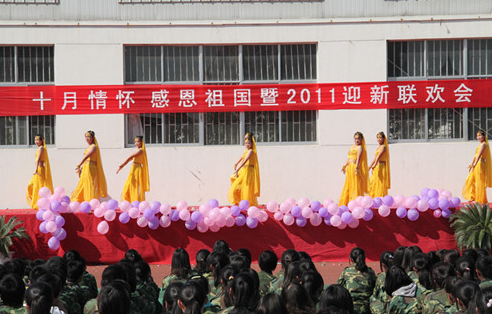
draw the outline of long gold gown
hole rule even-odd
[[[231,176],[231,186],[228,192],[228,199],[231,204],[238,204],[242,200],[248,200],[251,206],[258,206],[257,197],[260,197],[260,185],[259,166],[257,156],[255,141],[253,139],[253,154],[238,172],[238,176],[236,179],[235,175]],[[246,149],[242,157],[244,159],[248,153]]]
[[[27,187],[26,196],[27,201],[32,209],[38,209],[37,202],[39,198],[39,189],[43,187],[48,187],[53,194],[53,188],[51,172],[48,154],[46,147],[43,140],[44,153],[40,156],[41,166],[38,166],[37,170],[37,174],[34,174],[30,180]],[[35,158],[38,159],[39,150],[37,149]]]
[[[145,192],[149,191],[150,186],[149,181],[148,167],[146,150],[145,149],[145,145],[142,141],[142,154],[139,155],[133,158],[133,163],[126,181],[123,188],[122,196],[121,198],[130,202],[137,201],[141,202],[145,200]]]
[[[339,201],[339,205],[347,205],[349,201],[354,200],[359,196],[364,196],[368,191],[368,176],[367,155],[364,141],[363,139],[362,149],[363,147],[363,152],[360,158],[359,167],[359,171],[358,175],[355,174],[355,170],[356,166],[355,162],[353,163],[349,163],[346,167],[346,176],[344,185],[341,194]],[[348,158],[353,160],[357,160],[357,152],[358,148],[355,144],[349,151]]]
[[[492,187],[492,176],[491,157],[489,145],[486,139],[486,146],[479,160],[476,165],[473,169],[469,174],[462,189],[462,193],[464,198],[470,201],[475,201],[482,204],[488,203],[486,191],[486,187]],[[477,158],[480,148],[480,144],[475,153],[475,158]]]
[[[389,153],[389,149],[387,144],[387,140],[385,139],[386,150],[380,157],[378,162],[374,168],[370,180],[370,184],[369,195],[373,198],[378,197],[382,197],[388,195],[388,191],[390,188],[391,181],[390,176]],[[376,157],[379,153],[381,148],[378,148],[375,155]]]
[[[99,147],[94,136],[94,140],[96,145],[96,151],[88,158],[86,160],[83,165],[78,185],[71,195],[71,201],[79,201],[77,202],[89,201],[93,199],[99,199],[107,197],[107,186],[102,164]],[[88,147],[83,155],[87,153]]]

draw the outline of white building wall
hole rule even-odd
[[[323,83],[340,82],[386,81],[386,39],[459,38],[492,37],[492,22],[488,20],[447,21],[439,23],[430,20],[418,23],[401,22],[369,23],[325,23],[270,25],[257,24],[217,26],[204,25],[186,26],[110,27],[99,26],[85,27],[68,26],[48,27],[22,27],[0,28],[0,44],[55,44],[55,85],[78,85],[123,84],[123,44],[202,44],[279,43],[318,42],[318,81]],[[387,110],[338,110],[319,112],[318,126],[318,139],[317,144],[281,145],[258,144],[258,150],[261,173],[262,191],[259,201],[264,204],[271,200],[282,201],[289,197],[323,200],[328,197],[337,200],[342,188],[344,177],[340,171],[349,150],[354,132],[361,131],[366,135],[369,159],[373,157],[376,147],[376,132],[387,130]],[[223,205],[227,204],[227,191],[234,164],[244,149],[240,146],[164,146],[148,148],[151,180],[151,189],[146,198],[174,204],[183,198],[191,205],[197,205],[216,197]],[[118,200],[130,166],[116,176],[117,168],[134,149],[125,147],[124,115],[68,115],[56,117],[56,145],[49,148],[54,184],[64,186],[69,194],[79,181],[73,170],[81,158],[86,145],[84,138],[85,131],[93,129],[99,142],[110,195]],[[472,159],[477,143],[472,141],[455,141],[451,142],[401,143],[390,145],[392,180],[391,194],[414,195],[424,187],[449,189],[454,195],[461,196],[461,188],[467,174],[466,167]],[[0,208],[26,208],[25,189],[34,169],[35,147],[25,148],[0,148],[0,159],[4,166],[0,168]]]

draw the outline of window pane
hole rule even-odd
[[[467,62],[468,68],[468,75],[477,75],[483,76],[492,74],[492,39],[477,39],[475,40],[468,40],[468,58]]]
[[[29,116],[29,124],[30,144],[34,143],[34,137],[38,134],[44,135],[46,145],[55,144],[54,132],[55,128],[54,122],[55,120],[55,116]]]
[[[273,111],[265,111],[263,112],[245,112],[245,131],[248,132],[253,133],[257,142],[279,142],[279,112]]]
[[[440,41],[427,41],[427,64],[428,76],[458,76],[463,75],[463,40],[442,40]]]
[[[54,56],[53,52],[54,50],[53,45],[49,47],[17,47],[18,59],[18,78],[19,82],[54,82],[54,65],[53,60]]]
[[[161,46],[125,46],[125,78],[127,82],[162,82],[162,73],[161,68],[162,64],[161,59]]]
[[[164,115],[165,127],[165,143],[199,143],[199,113],[169,113]]]
[[[280,113],[281,115],[282,127],[281,131],[282,133],[281,142],[312,142],[316,141],[316,111],[284,111]]]
[[[0,47],[0,82],[4,83],[5,82],[15,82],[15,70],[14,51],[14,47]]]
[[[205,113],[205,145],[232,145],[240,143],[239,124],[239,112],[214,112],[212,113]]]
[[[409,41],[407,42],[388,42],[387,58],[388,64],[387,63],[388,77],[419,77],[423,76],[424,42],[422,41]]]
[[[183,82],[188,81],[199,81],[200,78],[199,73],[199,46],[164,46],[164,81],[179,81]]]
[[[5,116],[0,118],[0,145],[27,145],[27,136],[26,125],[27,117],[17,117]]]
[[[476,139],[476,135],[478,130],[482,129],[486,132],[489,139],[492,138],[492,108],[468,108],[468,140],[472,140]]]
[[[238,51],[238,46],[206,46],[203,48],[204,64],[204,80],[210,82],[239,81]]]
[[[463,138],[463,108],[428,108],[428,125],[429,129],[428,138],[431,139],[458,139]]]
[[[278,45],[263,45],[249,46],[245,46],[243,46],[243,66],[244,80],[268,81],[269,80],[278,80]]]
[[[392,140],[403,139],[425,139],[425,109],[389,109],[389,131],[388,138]]]
[[[282,80],[316,80],[316,44],[303,44],[299,45],[281,45],[281,76]]]
[[[127,115],[127,145],[133,145],[135,137],[142,135],[144,136],[144,140],[146,144],[159,144],[163,142],[162,135],[162,114],[153,114],[147,113],[145,114],[135,114]]]

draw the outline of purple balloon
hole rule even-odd
[[[421,198],[417,195],[413,195],[412,198],[413,198],[418,202]]]
[[[399,207],[398,207],[396,211],[396,215],[400,218],[405,218],[407,215],[407,211],[405,207],[401,206]]]
[[[48,233],[47,228],[46,230],[46,226],[47,222],[45,221],[43,221],[39,226],[39,230],[44,234]]]
[[[257,227],[258,223],[258,220],[255,218],[253,218],[249,216],[246,219],[246,224],[249,228],[253,229]]]
[[[82,201],[80,208],[81,212],[86,213],[90,213],[91,209],[91,206],[89,202],[84,201],[83,203]]]
[[[330,226],[331,226],[331,222],[330,220],[332,216],[333,215],[329,214],[330,215],[325,218],[324,217],[324,221],[325,225]]]
[[[65,225],[65,219],[61,216],[57,215],[55,218],[55,222],[57,226],[58,227],[60,228]]]
[[[388,206],[392,206],[394,202],[394,200],[392,196],[391,195],[387,195],[383,197],[383,203]]]
[[[429,188],[423,188],[420,193],[421,196],[424,197],[428,197],[428,194],[430,190]]]
[[[196,223],[198,223],[203,220],[203,216],[201,212],[197,211],[193,211],[195,212],[192,212],[191,217],[191,222],[192,220],[195,224],[195,228],[196,227]],[[189,230],[191,230],[195,229],[193,228],[191,229]]]
[[[119,204],[117,200],[112,199],[107,202],[107,209],[110,210],[116,210],[118,208]]]
[[[43,216],[43,215],[45,211],[46,210],[40,209],[36,212],[36,218],[41,221],[44,221]]]
[[[314,201],[311,203],[311,207],[312,211],[319,211],[322,205],[319,201]]]
[[[374,214],[372,210],[370,209],[365,209],[365,213],[362,219],[365,221],[369,221],[373,219]]]
[[[378,208],[383,204],[383,200],[379,197],[377,197],[373,199],[373,203],[372,207]]]
[[[129,215],[127,212],[124,212],[119,215],[119,221],[124,224],[125,224],[129,222],[131,217]]]
[[[244,215],[243,214],[239,214],[236,218],[235,216],[236,225],[240,227],[244,226],[246,222],[246,219]]]
[[[450,206],[450,204],[448,200],[446,199],[443,199],[439,200],[439,208],[441,208],[443,210],[448,209]]]
[[[344,212],[343,214],[342,212],[341,218],[342,222],[343,222],[347,224],[351,223],[353,220],[353,215],[349,212]]]
[[[340,205],[342,206],[339,206],[339,214],[343,214],[341,213],[345,212],[349,211],[348,207],[344,205]]]
[[[60,202],[55,200],[56,201],[52,201],[50,205],[51,211],[54,213],[58,213],[61,207],[61,203]]]
[[[150,208],[146,208],[148,209],[145,209],[143,215],[146,219],[150,220],[154,217],[155,217],[154,211]]]
[[[240,210],[239,206],[235,205],[231,207],[231,215],[235,217],[239,215],[241,212],[241,208]]]
[[[67,234],[65,229],[61,228],[57,230],[53,235],[55,237],[60,241],[64,240],[66,238]]]
[[[303,217],[298,217],[297,219],[296,217],[296,222],[297,226],[302,227],[306,226],[307,222],[307,219]]]
[[[422,200],[428,201],[430,199],[426,196],[423,196],[419,199]]]
[[[153,210],[154,214],[157,214],[159,212],[161,205],[161,203],[157,201],[156,201],[152,202],[150,209],[151,208]]]
[[[431,198],[430,199],[434,198],[438,198],[439,197],[439,193],[436,189],[433,189],[429,190],[427,197]]]
[[[155,216],[153,218],[149,220],[148,225],[149,228],[153,230],[155,230],[160,226],[159,222],[159,218]]]
[[[67,203],[68,205],[70,202],[70,197],[66,195],[65,195],[61,197],[60,201],[63,202]]]
[[[451,216],[451,211],[449,209],[446,209],[442,210],[442,214],[441,212],[442,217],[447,219],[448,218]]]
[[[185,227],[189,230],[194,230],[196,227],[197,223],[191,219],[188,219],[185,223]]]
[[[138,201],[134,201],[131,203],[131,207],[134,207],[139,208],[139,206],[140,202]]]
[[[171,220],[172,221],[178,221],[180,219],[179,214],[180,213],[176,210],[171,210],[170,214],[169,212],[169,217]]]
[[[239,204],[240,211],[241,210],[243,211],[246,210],[250,207],[249,201],[247,200],[241,200]]]
[[[438,198],[431,198],[428,200],[429,208],[433,210],[434,210],[438,208],[439,207],[439,203],[437,199]]]
[[[302,214],[302,209],[298,206],[293,206],[291,210],[291,214],[295,217],[300,217]]]
[[[55,250],[59,248],[60,244],[59,240],[56,237],[52,236],[48,241],[48,247],[53,250]]]
[[[219,207],[219,203],[218,200],[214,199],[212,199],[208,201],[208,205],[213,209],[214,208]],[[249,204],[248,202],[248,206],[249,208]]]
[[[456,208],[460,206],[461,205],[461,201],[460,198],[456,197],[452,197],[450,201],[451,205],[451,207]]]
[[[418,210],[414,209],[409,209],[407,213],[407,216],[410,221],[415,221],[419,218],[419,214]]]
[[[325,218],[329,215],[329,213],[327,209],[328,208],[322,207],[318,210],[320,211],[318,212],[320,217]]]

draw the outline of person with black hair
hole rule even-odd
[[[326,308],[318,311],[317,310],[316,314],[350,314],[347,310],[340,308],[334,307],[336,306],[330,306]]]
[[[475,299],[473,303],[475,304],[475,313],[478,314],[492,314],[492,287],[487,287],[481,290],[479,290],[476,294]],[[471,312],[473,313],[473,307]]]
[[[413,259],[415,254],[418,253],[422,253],[422,250],[417,246],[410,246],[405,249],[401,266],[409,275],[412,280],[418,280],[418,276],[416,274],[413,270]]]
[[[418,286],[408,275],[402,267],[394,265],[389,268],[386,274],[385,285],[386,294],[390,297],[390,301],[387,306],[387,313],[410,314],[416,313],[420,311],[419,301],[418,297],[422,294],[422,290]]]
[[[101,278],[101,288],[109,284],[115,280],[122,280],[126,281],[126,274],[124,268],[118,264],[113,264],[115,265],[110,265],[106,267],[103,271]],[[84,314],[98,314],[97,299],[95,298],[90,300],[85,304],[84,309]]]
[[[274,280],[272,280],[270,287],[270,292],[276,292],[280,291],[281,287],[283,286],[284,276],[288,266],[290,263],[301,260],[300,259],[300,257],[297,251],[293,249],[289,249],[285,251],[284,251],[281,257],[281,269],[276,275]]]
[[[121,280],[114,280],[102,288],[98,296],[97,301],[98,309],[100,314],[129,314],[131,310],[130,292],[130,288],[129,284],[125,281]]]
[[[191,274],[191,268],[190,261],[188,253],[185,249],[181,248],[177,248],[174,252],[172,258],[171,267],[171,271],[170,275],[166,276],[163,281],[162,285],[162,289],[165,290],[170,283],[177,281],[186,282]]]
[[[399,246],[395,251],[393,255],[393,265],[403,266],[402,265],[403,259],[405,251],[407,247],[405,246]]]
[[[239,254],[235,252],[229,254],[230,265],[232,265],[236,267],[240,270],[242,270],[248,268],[248,262],[246,257]]]
[[[214,251],[207,257],[207,267],[210,271],[212,275],[209,280],[210,291],[209,293],[211,299],[217,297],[218,289],[219,288],[222,269],[230,263],[228,255],[225,254],[219,251]]]
[[[67,314],[82,314],[85,304],[88,300],[85,299],[84,293],[78,284],[82,278],[84,270],[84,267],[82,263],[78,261],[70,261],[67,265],[67,269],[66,280],[65,284],[62,289],[59,299],[65,304],[68,312]]]
[[[252,309],[252,310],[256,309],[260,299],[261,298],[259,294],[259,283],[260,285],[258,273],[254,270],[250,268],[240,270],[240,274],[246,274],[250,276],[253,280],[253,295],[249,304],[248,309]]]
[[[256,311],[257,314],[288,314],[288,312],[283,298],[278,295],[274,293],[267,293],[261,298]]]
[[[200,276],[210,272],[210,270],[206,268],[207,264],[207,259],[210,254],[210,251],[206,249],[202,249],[197,252],[195,257],[196,263],[194,270],[195,273]]]
[[[246,260],[244,268],[250,268],[251,266],[252,258],[251,253],[248,249],[244,248],[241,248],[236,251],[236,252],[241,256],[245,258]]]
[[[221,270],[220,281],[219,286],[217,287],[215,296],[209,298],[210,304],[216,308],[223,309],[227,307],[225,304],[228,303],[226,299],[230,296],[226,292],[229,284],[235,277],[239,273],[239,269],[233,265],[227,265]]]
[[[479,257],[478,252],[474,249],[470,248],[462,251],[462,256],[465,256],[470,257],[473,261],[475,263]]]
[[[465,313],[465,310],[467,310],[470,304],[475,298],[475,296],[480,289],[476,282],[468,280],[463,280],[465,281],[460,282],[455,289],[456,303],[460,312],[454,312],[457,313]]]
[[[2,305],[0,307],[0,312],[3,312],[19,314],[28,313],[27,308],[23,307],[23,303],[25,290],[25,286],[23,281],[21,277],[16,274],[6,274],[0,281],[0,296],[2,301]]]
[[[215,242],[213,248],[213,252],[220,252],[224,254],[229,255],[231,251],[228,244],[225,240],[220,239]]]
[[[467,280],[472,280],[470,281],[478,282],[479,281],[477,277],[475,266],[475,263],[471,257],[466,256],[462,256],[456,261],[455,266],[456,271],[457,275]]]
[[[460,259],[460,253],[456,250],[448,250],[443,256],[443,262],[447,262],[448,263],[454,267],[454,266],[459,257]]]
[[[222,314],[226,314],[231,313],[235,310],[255,310],[248,308],[250,305],[255,292],[254,289],[254,279],[248,274],[244,273],[240,273],[228,284],[228,288],[226,292],[228,296],[224,298],[227,307],[218,313]]]
[[[65,313],[69,313],[65,305],[59,298],[63,285],[60,279],[57,275],[53,273],[47,272],[36,279],[33,283],[39,282],[43,282],[48,284],[52,288],[54,300],[53,303],[52,314],[57,314],[62,312]]]
[[[443,289],[444,285],[443,284],[445,279],[452,276],[456,276],[453,267],[449,263],[443,262],[439,262],[434,265],[431,272],[433,281],[433,289],[427,291],[419,297],[419,303],[422,304],[422,314],[433,314],[439,312],[441,312],[445,309],[450,307],[451,305],[447,297],[446,291]]]
[[[312,261],[311,257],[307,252],[303,251],[299,251],[298,253],[299,255],[300,261],[307,260]]]
[[[274,252],[270,250],[266,250],[260,254],[258,260],[258,264],[261,270],[258,274],[260,282],[259,292],[260,296],[264,296],[269,292],[270,284],[274,280],[275,276],[273,274],[278,262],[278,257]]]
[[[448,300],[451,306],[444,311],[444,312],[448,314],[452,314],[458,311],[459,311],[458,305],[456,301],[457,301],[456,290],[457,286],[464,281],[464,279],[460,277],[454,276],[453,277],[449,277],[445,279],[443,283],[444,289],[446,292]]]
[[[295,261],[290,263],[287,267],[285,271],[284,277],[282,285],[277,290],[273,291],[278,294],[281,294],[281,291],[290,284],[294,282],[300,284],[302,273],[302,271],[300,267],[301,262],[299,261]]]
[[[315,304],[313,303],[306,290],[302,285],[296,282],[292,282],[287,286],[282,289],[281,296],[285,300],[287,310],[289,314],[315,314]]]
[[[125,273],[126,281],[130,286],[131,300],[131,309],[132,313],[138,313],[145,314],[154,313],[156,306],[154,302],[146,300],[140,292],[136,290],[137,283],[135,270],[134,265],[125,260],[120,260],[118,264],[124,269]]]
[[[155,283],[151,275],[151,269],[148,263],[142,260],[134,263],[135,270],[137,282],[136,291],[142,295],[147,301],[155,303],[155,313],[162,313],[162,306],[159,301],[159,297],[160,289]]]
[[[204,305],[207,299],[207,295],[205,290],[202,285],[195,281],[191,280],[186,283],[181,289],[178,301],[178,304],[184,314],[201,314]]]
[[[67,262],[74,260],[79,261],[83,264],[84,268],[84,272],[81,280],[79,284],[84,293],[86,300],[92,299],[97,297],[98,293],[97,283],[95,277],[87,271],[87,267],[85,259],[81,256],[79,252],[75,250],[69,250],[64,254],[63,259]]]
[[[479,285],[481,290],[487,287],[492,286],[492,258],[489,256],[482,256],[477,259],[476,263],[476,267],[477,277],[478,277],[480,281]]]
[[[43,282],[37,282],[29,287],[25,293],[25,298],[26,304],[30,314],[50,314],[52,306],[53,300],[53,295],[51,287],[47,284]]]
[[[35,135],[35,144],[39,147],[36,151],[35,158],[35,171],[33,175],[28,184],[26,194],[26,198],[29,205],[34,209],[39,209],[37,202],[40,198],[39,191],[42,187],[46,187],[53,193],[54,189],[53,188],[52,178],[50,164],[48,154],[44,137],[40,134]]]
[[[326,309],[334,306],[334,307],[346,310],[349,314],[354,314],[354,306],[352,298],[348,290],[339,284],[332,284],[325,289],[320,296],[320,300],[318,304],[320,310]]]
[[[143,259],[139,252],[137,250],[133,249],[129,249],[129,250],[125,252],[125,257],[123,258],[133,264],[139,261],[143,261]]]
[[[384,284],[386,276],[386,272],[393,264],[393,252],[389,251],[383,251],[380,256],[380,268],[381,272],[378,274],[372,296],[370,298],[370,309],[372,314],[379,314],[386,313],[386,307],[390,300],[384,289]]]
[[[421,253],[416,253],[413,258],[413,268],[412,273],[416,275],[413,277],[408,273],[412,280],[418,284],[416,285],[420,285],[420,288],[424,290],[431,289],[432,287],[432,281],[430,269],[431,269],[430,258],[427,254]]]
[[[365,262],[365,253],[363,249],[355,247],[350,254],[350,266],[345,268],[338,279],[338,283],[345,287],[350,293],[353,299],[354,307],[354,311],[357,313],[370,313],[369,303],[370,305],[370,296],[372,295],[376,281],[376,276],[372,268],[368,267]]]
[[[162,299],[163,307],[163,313],[166,314],[182,314],[181,310],[178,305],[178,301],[182,287],[184,286],[184,283],[180,282],[173,282],[167,287],[165,291]]]
[[[323,290],[324,285],[324,281],[322,276],[315,270],[308,270],[303,272],[302,271],[301,280],[301,284],[306,290],[313,304],[317,304],[320,296]]]

